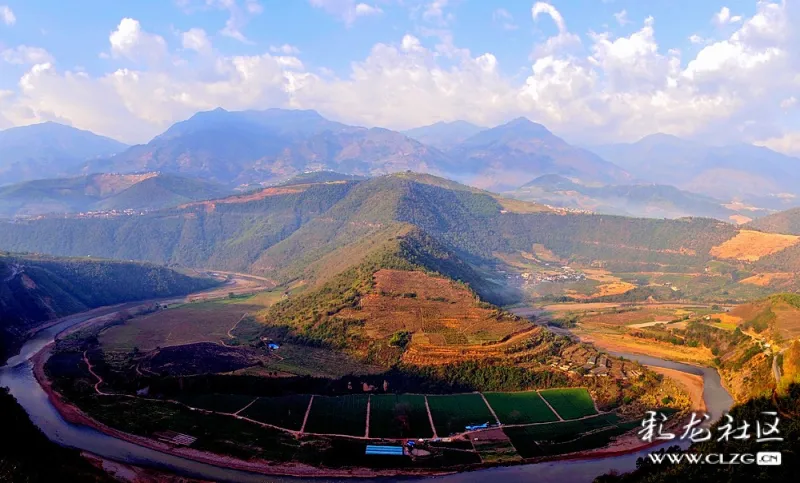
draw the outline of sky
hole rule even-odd
[[[52,120],[131,143],[142,143],[197,112],[222,107],[229,110],[280,108],[315,109],[326,117],[346,123],[402,130],[441,121],[463,120],[490,127],[523,115],[572,142],[586,144],[635,141],[658,131],[715,144],[753,143],[800,156],[800,0],[768,1],[734,0],[553,0],[549,3],[509,0],[187,0],[0,0],[0,129]]]

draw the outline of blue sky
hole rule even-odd
[[[132,142],[142,142],[196,111],[220,106],[230,109],[278,107],[317,109],[326,116],[347,122],[401,129],[442,120],[464,119],[489,126],[523,114],[574,141],[633,140],[657,130],[713,142],[756,141],[787,152],[800,151],[800,126],[795,110],[798,96],[797,8],[779,1],[595,0],[541,2],[456,0],[107,0],[0,0],[0,128],[52,119]]]

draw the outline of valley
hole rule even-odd
[[[258,474],[320,477],[430,476],[503,466],[538,467],[584,458],[632,469],[636,455],[654,446],[636,437],[647,410],[669,414],[674,429],[694,410],[709,411],[716,418],[735,404],[787,395],[798,378],[798,240],[792,211],[774,214],[672,188],[636,185],[630,174],[590,152],[567,144],[542,126],[523,119],[464,135],[439,131],[446,139],[431,148],[396,132],[337,124],[309,111],[216,111],[197,114],[149,142],[111,157],[87,162],[93,169],[124,171],[19,183],[0,189],[0,207],[10,219],[0,221],[0,287],[4,356],[10,360],[0,376],[47,435],[67,434],[71,445],[126,464],[177,468],[199,478],[234,470],[237,482]],[[573,202],[579,193],[599,199],[622,198],[664,208],[665,218],[619,216],[630,212],[555,201],[530,190],[552,188]],[[452,155],[464,160],[457,181],[434,175],[452,171]],[[543,175],[520,191],[514,189],[524,172]],[[231,134],[225,143],[194,144],[222,133]],[[33,384],[44,392],[32,399],[20,389]],[[402,145],[403,159],[386,145]],[[226,164],[211,162],[224,153]]]

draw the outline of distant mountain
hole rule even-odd
[[[578,184],[567,178],[556,175],[544,175],[506,194],[518,199],[534,201],[560,207],[586,210],[599,213],[660,218],[679,218],[689,216],[697,216],[714,218],[725,221],[739,223],[750,221],[753,217],[766,215],[766,210],[735,209],[721,201],[711,197],[681,190],[672,186],[655,184],[611,185],[594,187]]]
[[[32,125],[12,128],[0,131],[0,185],[49,176],[58,176],[72,173],[87,160],[103,156],[109,156],[123,151],[128,146],[115,140],[54,122],[48,122]]]
[[[434,172],[447,163],[446,156],[434,148],[430,148],[397,132],[379,128],[354,127],[327,120],[314,111],[271,109],[263,111],[232,112],[217,109],[213,111],[198,113],[188,120],[176,124],[147,144],[135,146],[111,158],[88,163],[84,170],[91,172],[125,172],[160,171],[198,176],[220,182],[241,184],[282,181],[305,171],[325,169],[359,175],[374,175],[410,169]]]
[[[795,208],[784,211],[763,217],[748,224],[748,227],[758,230],[768,232],[795,235],[800,235],[800,208]]]
[[[769,208],[780,209],[792,206],[792,195],[800,195],[800,159],[778,153],[767,148],[744,144],[718,147],[705,145],[664,134],[655,134],[646,137],[635,143],[597,146],[590,148],[604,158],[617,164],[642,180],[674,185],[682,189],[705,194],[726,200],[738,199],[756,202]]]
[[[438,122],[434,124],[411,129],[403,132],[403,134],[424,144],[435,147],[442,150],[446,150],[464,141],[470,137],[486,129],[486,128],[475,125],[465,121],[455,121],[451,122]]]
[[[85,176],[66,178],[44,179],[24,182],[0,188],[0,216],[11,217],[21,215],[35,215],[49,213],[68,213],[85,211],[133,209],[137,210],[165,208],[196,200],[222,197],[232,193],[226,187],[209,181],[154,172],[150,173],[125,175],[119,174],[96,174]]]
[[[543,126],[523,118],[518,118],[510,122],[478,133],[452,148],[448,153],[454,161],[460,178],[475,186],[504,190],[516,188],[520,180],[548,174],[554,174],[576,178],[585,182],[614,183],[631,180],[631,176],[621,168],[588,151],[573,146],[553,134]]]

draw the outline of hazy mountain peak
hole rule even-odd
[[[484,128],[463,120],[457,120],[455,121],[440,121],[430,125],[410,129],[403,132],[406,136],[428,145],[445,150],[484,130]]]

